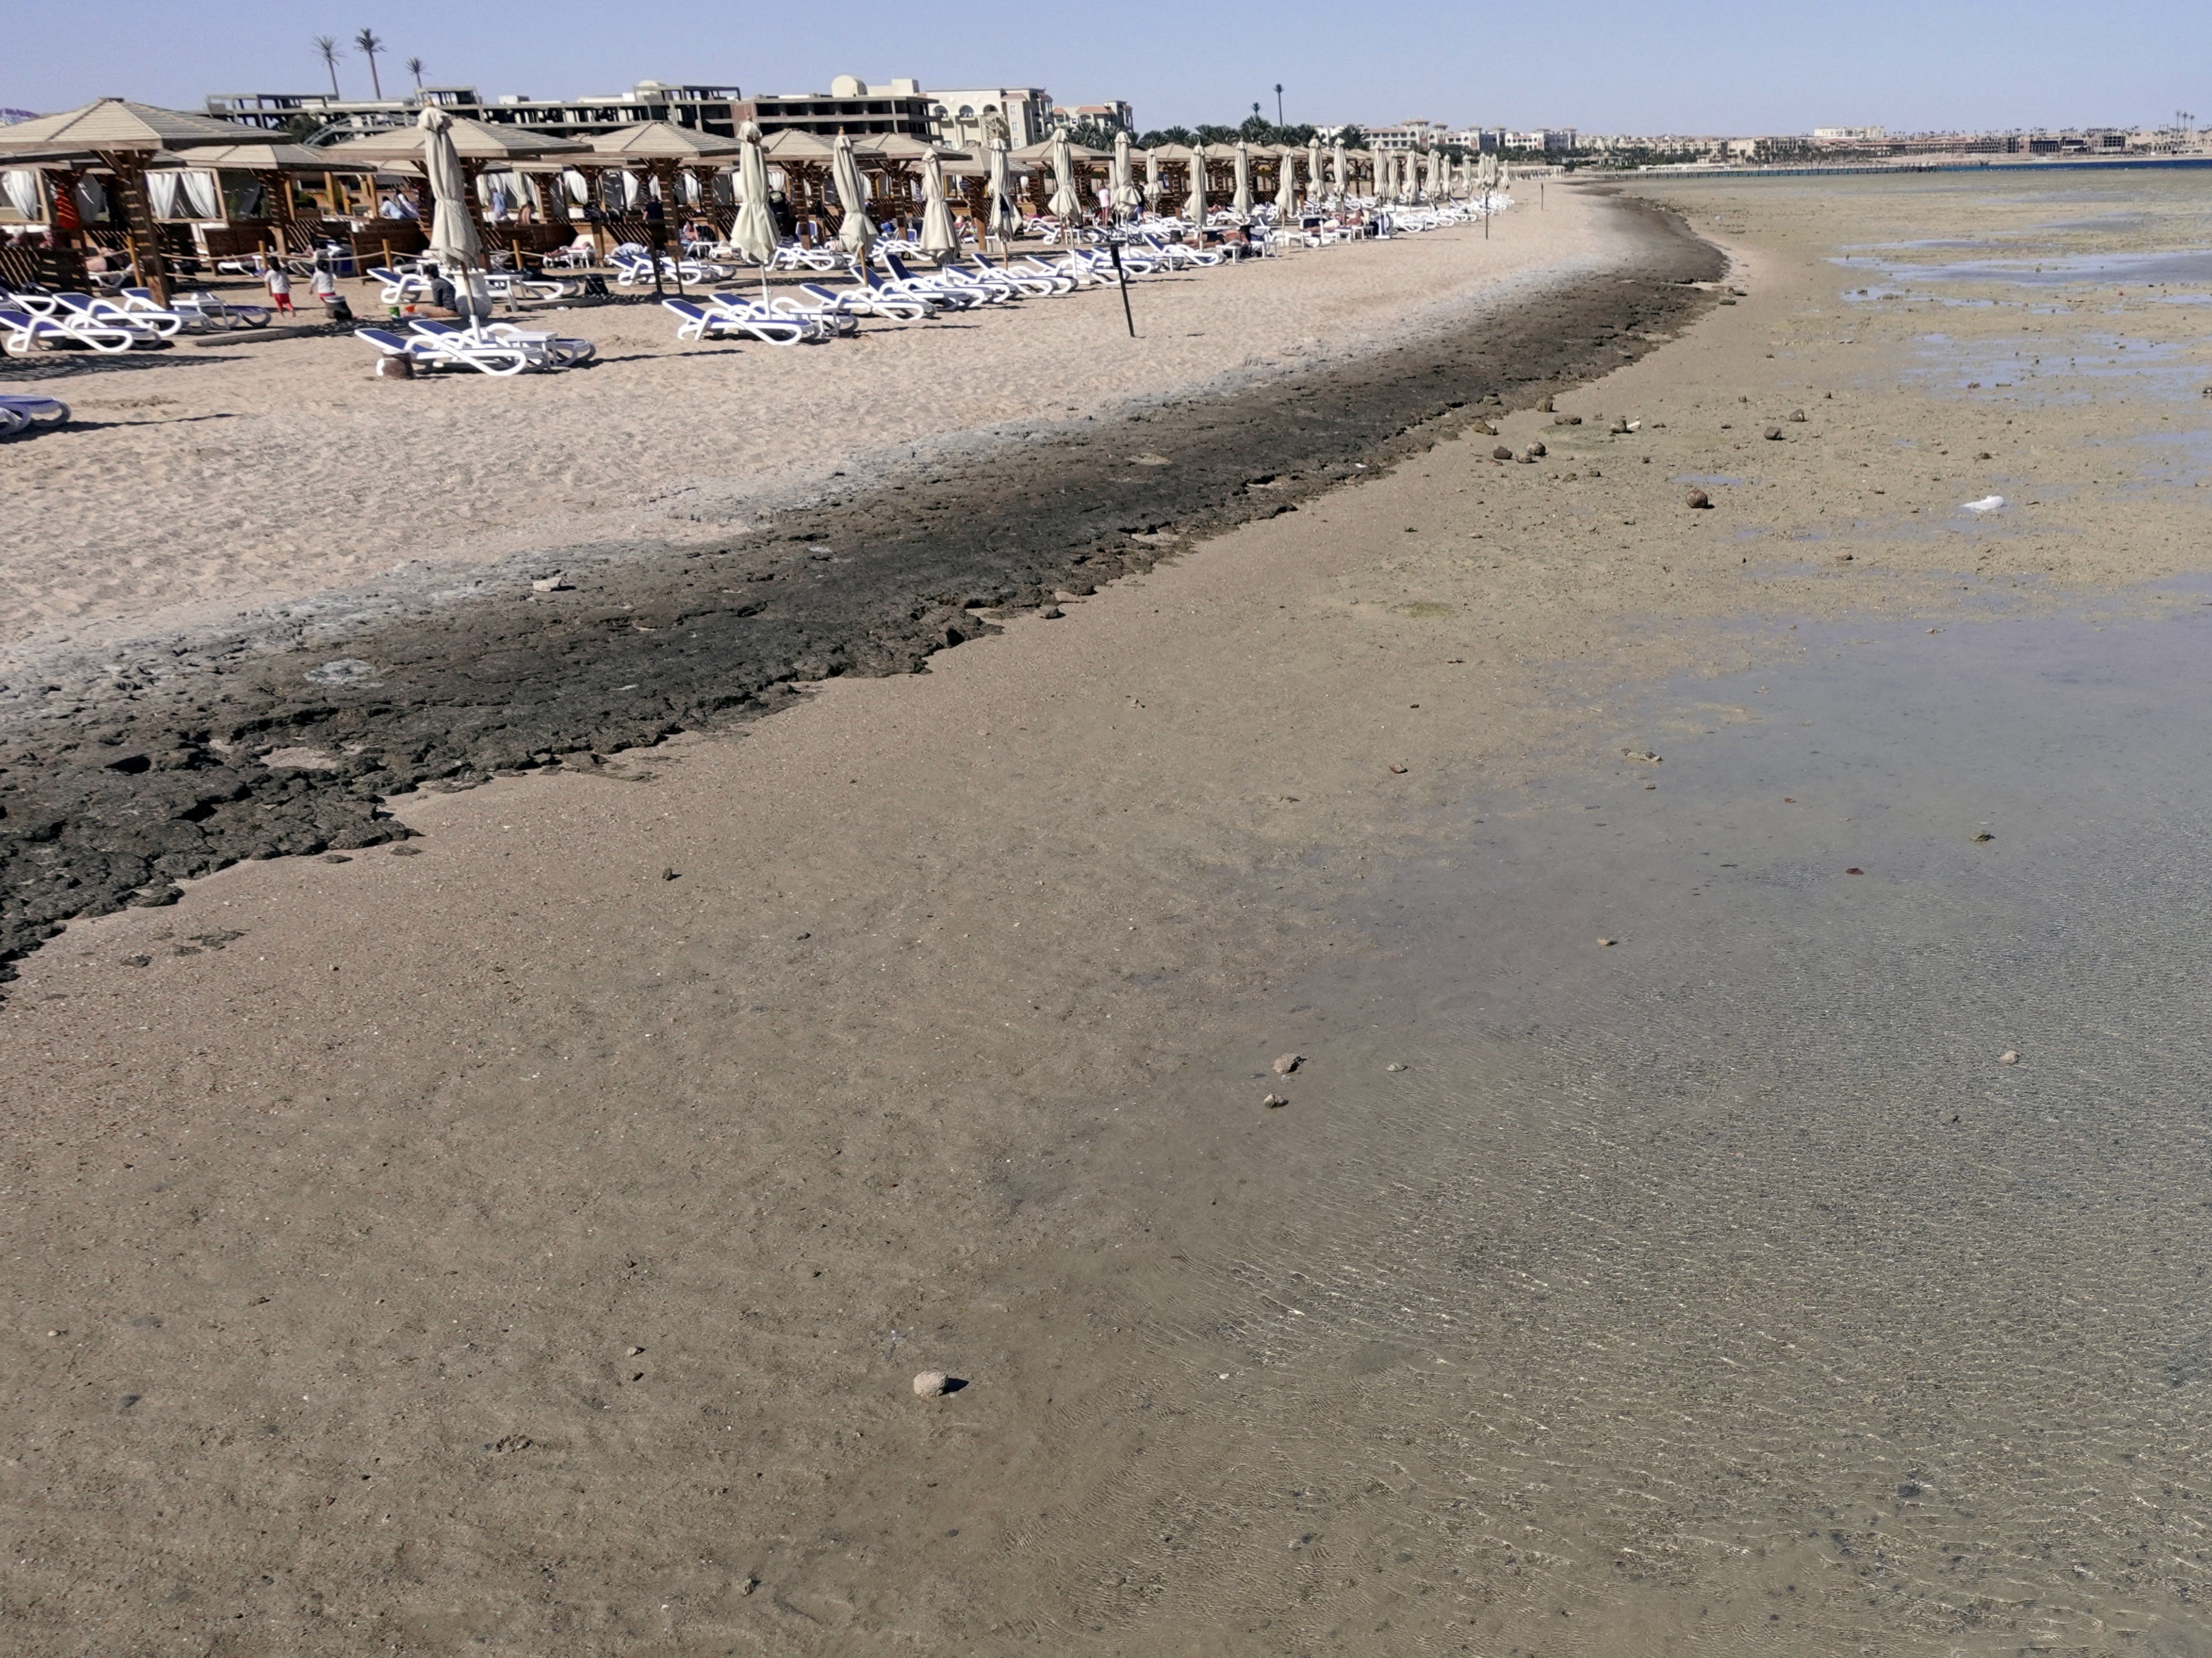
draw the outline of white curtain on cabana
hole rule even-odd
[[[222,218],[218,176],[215,172],[195,170],[180,174],[186,202],[193,218],[213,222]]]
[[[37,169],[10,169],[0,174],[0,191],[3,191],[9,204],[21,218],[35,222],[45,219],[45,195],[41,175]]]
[[[149,211],[155,220],[169,220],[178,217],[177,208],[182,185],[182,175],[173,171],[149,172],[145,180]]]

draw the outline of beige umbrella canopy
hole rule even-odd
[[[1019,215],[1014,205],[1011,174],[1010,132],[1003,115],[994,109],[987,112],[982,123],[988,155],[989,197],[987,234],[994,234],[1004,241],[1019,230]]]
[[[950,213],[945,192],[942,155],[936,149],[926,147],[921,162],[924,203],[921,233],[919,246],[921,252],[942,262],[957,254],[959,246],[958,236]]]
[[[1074,226],[1081,216],[1081,200],[1075,187],[1073,148],[1063,135],[1057,135],[1050,143],[1050,161],[1055,185],[1047,206],[1060,224],[1062,237],[1072,237]]]
[[[1109,199],[1116,216],[1133,216],[1142,204],[1142,200],[1133,181],[1131,143],[1127,131],[1119,131],[1115,136]]]
[[[1207,157],[1203,146],[1189,150],[1187,166],[1189,190],[1185,208],[1185,216],[1195,228],[1203,228],[1206,216],[1206,186]]]
[[[744,121],[737,128],[740,154],[737,170],[739,204],[731,240],[745,260],[764,267],[774,260],[777,245],[776,229],[769,205],[768,167],[757,123]]]
[[[837,239],[856,262],[865,264],[875,237],[875,226],[866,215],[867,192],[850,136],[840,133],[835,140],[831,173],[842,214]]]
[[[1159,173],[1160,150],[1156,147],[1146,151],[1146,181],[1143,191],[1144,206],[1156,212],[1163,188]]]
[[[1232,210],[1239,219],[1249,218],[1253,203],[1251,186],[1251,147],[1241,139],[1232,149],[1234,176],[1234,192],[1231,203]]]
[[[416,130],[422,134],[421,161],[432,191],[434,212],[426,254],[450,270],[467,273],[457,288],[465,287],[465,299],[457,293],[457,303],[473,325],[481,323],[489,312],[489,295],[482,288],[483,252],[470,204],[468,179],[449,135],[456,118],[441,106],[426,106],[418,116]]]
[[[1346,146],[1340,140],[1334,145],[1331,162],[1333,192],[1335,200],[1340,204],[1347,193],[1349,173]]]
[[[1297,218],[1297,205],[1296,156],[1300,153],[1285,146],[1278,158],[1278,186],[1275,199],[1279,224],[1287,224]]]

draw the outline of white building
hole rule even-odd
[[[1014,149],[1048,139],[1054,129],[1052,98],[1045,89],[1036,88],[988,88],[968,89],[931,89],[927,94],[942,143],[955,148],[973,148],[982,142],[982,116],[994,111],[1006,118]]]

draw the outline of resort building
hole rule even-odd
[[[204,100],[208,115],[272,131],[286,130],[301,115],[318,122],[317,130],[300,136],[311,143],[334,142],[411,124],[424,106],[442,106],[459,116],[494,124],[520,125],[556,136],[583,137],[643,122],[662,121],[725,137],[733,136],[735,121],[744,118],[738,88],[643,81],[629,91],[557,100],[538,100],[520,93],[487,99],[473,86],[425,86],[407,97],[349,100],[317,93],[227,93],[210,94]]]
[[[913,78],[901,77],[873,85],[849,76],[834,76],[827,94],[757,94],[746,107],[767,135],[792,129],[829,137],[842,132],[855,135],[902,135],[928,143],[938,137],[933,100]]]
[[[956,148],[970,149],[982,142],[982,116],[994,111],[1006,118],[1014,149],[1046,140],[1054,130],[1054,103],[1048,91],[1038,87],[933,90],[928,95],[941,142]]]

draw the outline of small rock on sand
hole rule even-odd
[[[1407,768],[1401,764],[1394,762],[1389,765],[1389,771],[1395,774],[1403,774],[1407,773]]]
[[[1976,843],[1985,843],[1993,841],[1994,837],[1992,833],[1986,831],[1982,831],[1977,833],[1972,838]]]
[[[945,1372],[927,1370],[915,1375],[912,1383],[913,1391],[918,1397],[933,1398],[942,1396],[946,1393],[949,1378]]]
[[[1707,492],[1700,489],[1692,489],[1686,493],[1685,498],[1686,505],[1693,509],[1705,509],[1711,507],[1711,502]]]
[[[1617,942],[1615,938],[1609,937],[1601,937],[1597,939],[1598,944],[1602,947],[1613,947]]]
[[[562,574],[556,573],[548,577],[534,580],[532,584],[532,591],[539,592],[573,591],[572,586],[567,582]]]
[[[1547,454],[1547,449],[1543,442],[1538,440],[1531,442],[1526,452],[1528,456],[1540,459]]]
[[[1502,461],[1511,461],[1514,458],[1513,451],[1508,446],[1501,445],[1493,447],[1492,459]]]
[[[1286,1054],[1279,1057],[1273,1061],[1273,1069],[1276,1074],[1287,1076],[1297,1069],[1302,1061],[1302,1056],[1296,1054]]]
[[[1401,1072],[1406,1070],[1406,1066],[1402,1063],[1392,1062],[1386,1066],[1386,1071],[1392,1072]]]
[[[1997,1064],[2007,1066],[2016,1065],[2019,1061],[2019,1057],[2015,1050],[2007,1049],[1998,1058]]]
[[[1272,1092],[1263,1096],[1261,1102],[1263,1106],[1271,1108],[1278,1108],[1286,1106],[1289,1102],[1287,1096],[1279,1096]]]
[[[410,857],[421,855],[421,849],[405,843],[392,846],[391,855],[400,857]]]
[[[1794,423],[1803,423],[1807,419],[1807,416],[1801,408],[1791,411],[1787,417],[1788,421]]]
[[[1766,428],[1764,435],[1768,440],[1779,441],[1783,440],[1784,435],[1781,427],[1777,426]]]

